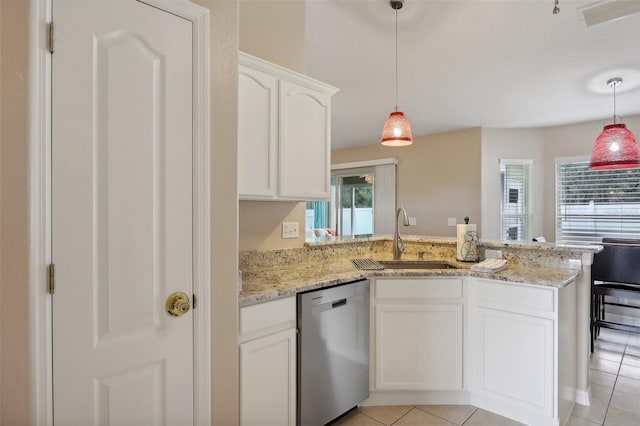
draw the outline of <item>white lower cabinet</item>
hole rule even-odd
[[[375,390],[449,390],[462,388],[463,338],[463,286],[461,278],[407,278],[403,279],[376,279],[375,284],[374,328],[375,354]]]
[[[554,356],[554,325],[551,319],[480,307],[478,311],[477,332],[479,346],[476,354],[479,366],[480,391],[502,398],[507,398],[540,410],[549,415],[553,415]]]
[[[559,288],[514,283],[468,277],[468,281],[473,308],[470,313],[470,331],[473,335],[472,376],[470,388],[476,404],[486,409],[530,425],[560,425],[565,423],[575,400],[575,363],[576,349],[574,336],[566,333],[575,333],[575,284]],[[569,316],[559,315],[560,309],[568,312]]]
[[[247,307],[240,308],[240,343],[239,347],[240,367],[240,425],[296,425],[296,302],[294,297]]]
[[[446,404],[471,404],[529,425],[542,426],[565,425],[574,404],[576,391],[576,283],[558,288],[469,277],[378,277],[371,279],[371,393],[365,405]],[[240,424],[245,425],[295,425],[296,418],[296,298],[292,297],[240,308]]]
[[[575,283],[559,288],[469,277],[403,277],[403,278],[375,278],[372,294],[371,376],[373,384],[368,404],[378,405],[399,404],[471,404],[529,425],[542,426],[557,426],[565,424],[575,402],[576,326],[576,300]]]

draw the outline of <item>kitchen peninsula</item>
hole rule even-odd
[[[550,243],[513,243],[484,241],[478,246],[481,260],[487,252],[508,260],[508,269],[494,273],[473,272],[470,263],[456,261],[456,239],[414,236],[405,238],[407,249],[401,258],[419,263],[419,252],[426,262],[438,260],[454,266],[446,269],[415,269],[408,266],[400,269],[358,270],[352,262],[352,258],[368,258],[384,261],[392,258],[392,241],[388,236],[353,240],[333,240],[308,243],[303,248],[239,253],[242,278],[240,297],[240,345],[251,343],[256,331],[249,324],[269,324],[268,307],[272,304],[281,319],[288,309],[290,315],[272,330],[279,333],[288,330],[288,346],[295,340],[295,297],[297,293],[366,278],[371,279],[370,398],[363,405],[428,404],[472,404],[527,424],[540,425],[560,425],[567,419],[575,402],[588,405],[589,282],[591,261],[601,247],[558,246]],[[288,411],[289,419],[295,419],[295,403],[291,402]]]

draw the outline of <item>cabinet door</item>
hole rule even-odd
[[[499,398],[504,398],[531,408],[539,409],[546,414],[553,415],[553,382],[554,372],[553,357],[554,349],[553,320],[550,319],[480,307],[478,307],[478,368],[480,392]]]
[[[240,344],[240,425],[295,425],[296,421],[296,336],[295,329],[290,329]]]
[[[239,69],[238,130],[238,186],[240,199],[268,199],[276,197],[277,193],[276,181],[277,155],[277,79],[273,76],[240,65]]]
[[[280,114],[279,127],[280,196],[287,199],[304,200],[325,200],[330,198],[330,96],[287,81],[280,81],[279,90],[279,110]]]
[[[376,305],[376,389],[433,390],[462,389],[462,383],[463,305],[457,304],[449,305]]]

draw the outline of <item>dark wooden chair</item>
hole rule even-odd
[[[640,333],[640,327],[612,321],[605,318],[605,305],[621,306],[640,309],[639,306],[623,303],[622,299],[640,299],[640,240],[617,239],[605,238],[602,243],[604,247],[603,251],[594,256],[591,275],[592,302],[591,309],[591,352],[594,348],[594,342],[598,335],[601,327]],[[616,298],[616,302],[606,300],[605,296]]]

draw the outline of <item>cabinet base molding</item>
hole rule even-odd
[[[591,396],[590,387],[585,391],[586,390],[576,390],[576,403],[581,405],[588,406],[590,405]]]
[[[402,405],[460,405],[471,404],[471,396],[469,392],[460,390],[456,391],[371,391],[369,398],[361,403],[362,406]]]
[[[560,426],[559,419],[529,407],[524,406],[501,398],[478,394],[472,395],[470,404],[491,412],[531,426]]]

